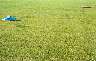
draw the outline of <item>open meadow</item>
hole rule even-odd
[[[0,20],[0,61],[96,61],[96,0],[0,0],[0,18],[2,18],[8,15],[15,16],[16,16],[17,20],[15,21],[4,21]]]

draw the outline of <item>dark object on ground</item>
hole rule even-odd
[[[89,6],[83,6],[85,7],[81,7],[84,8],[93,8]]]

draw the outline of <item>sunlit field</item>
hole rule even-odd
[[[15,16],[16,16],[17,20],[15,21],[4,21],[0,20],[0,61],[96,61],[96,1],[94,0],[0,0],[0,18],[2,18],[8,15]]]

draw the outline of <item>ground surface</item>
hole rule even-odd
[[[1,21],[0,22],[0,61],[96,61],[96,1],[94,0],[53,0],[0,0],[0,18],[1,18],[7,15],[12,15],[17,17],[18,21],[13,22]],[[92,8],[83,8],[81,7],[85,7],[88,6]]]

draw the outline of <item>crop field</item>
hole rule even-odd
[[[15,21],[4,21],[0,20],[0,61],[96,61],[96,0],[0,0],[0,18],[2,18],[8,15],[15,16],[16,16],[17,20]]]

